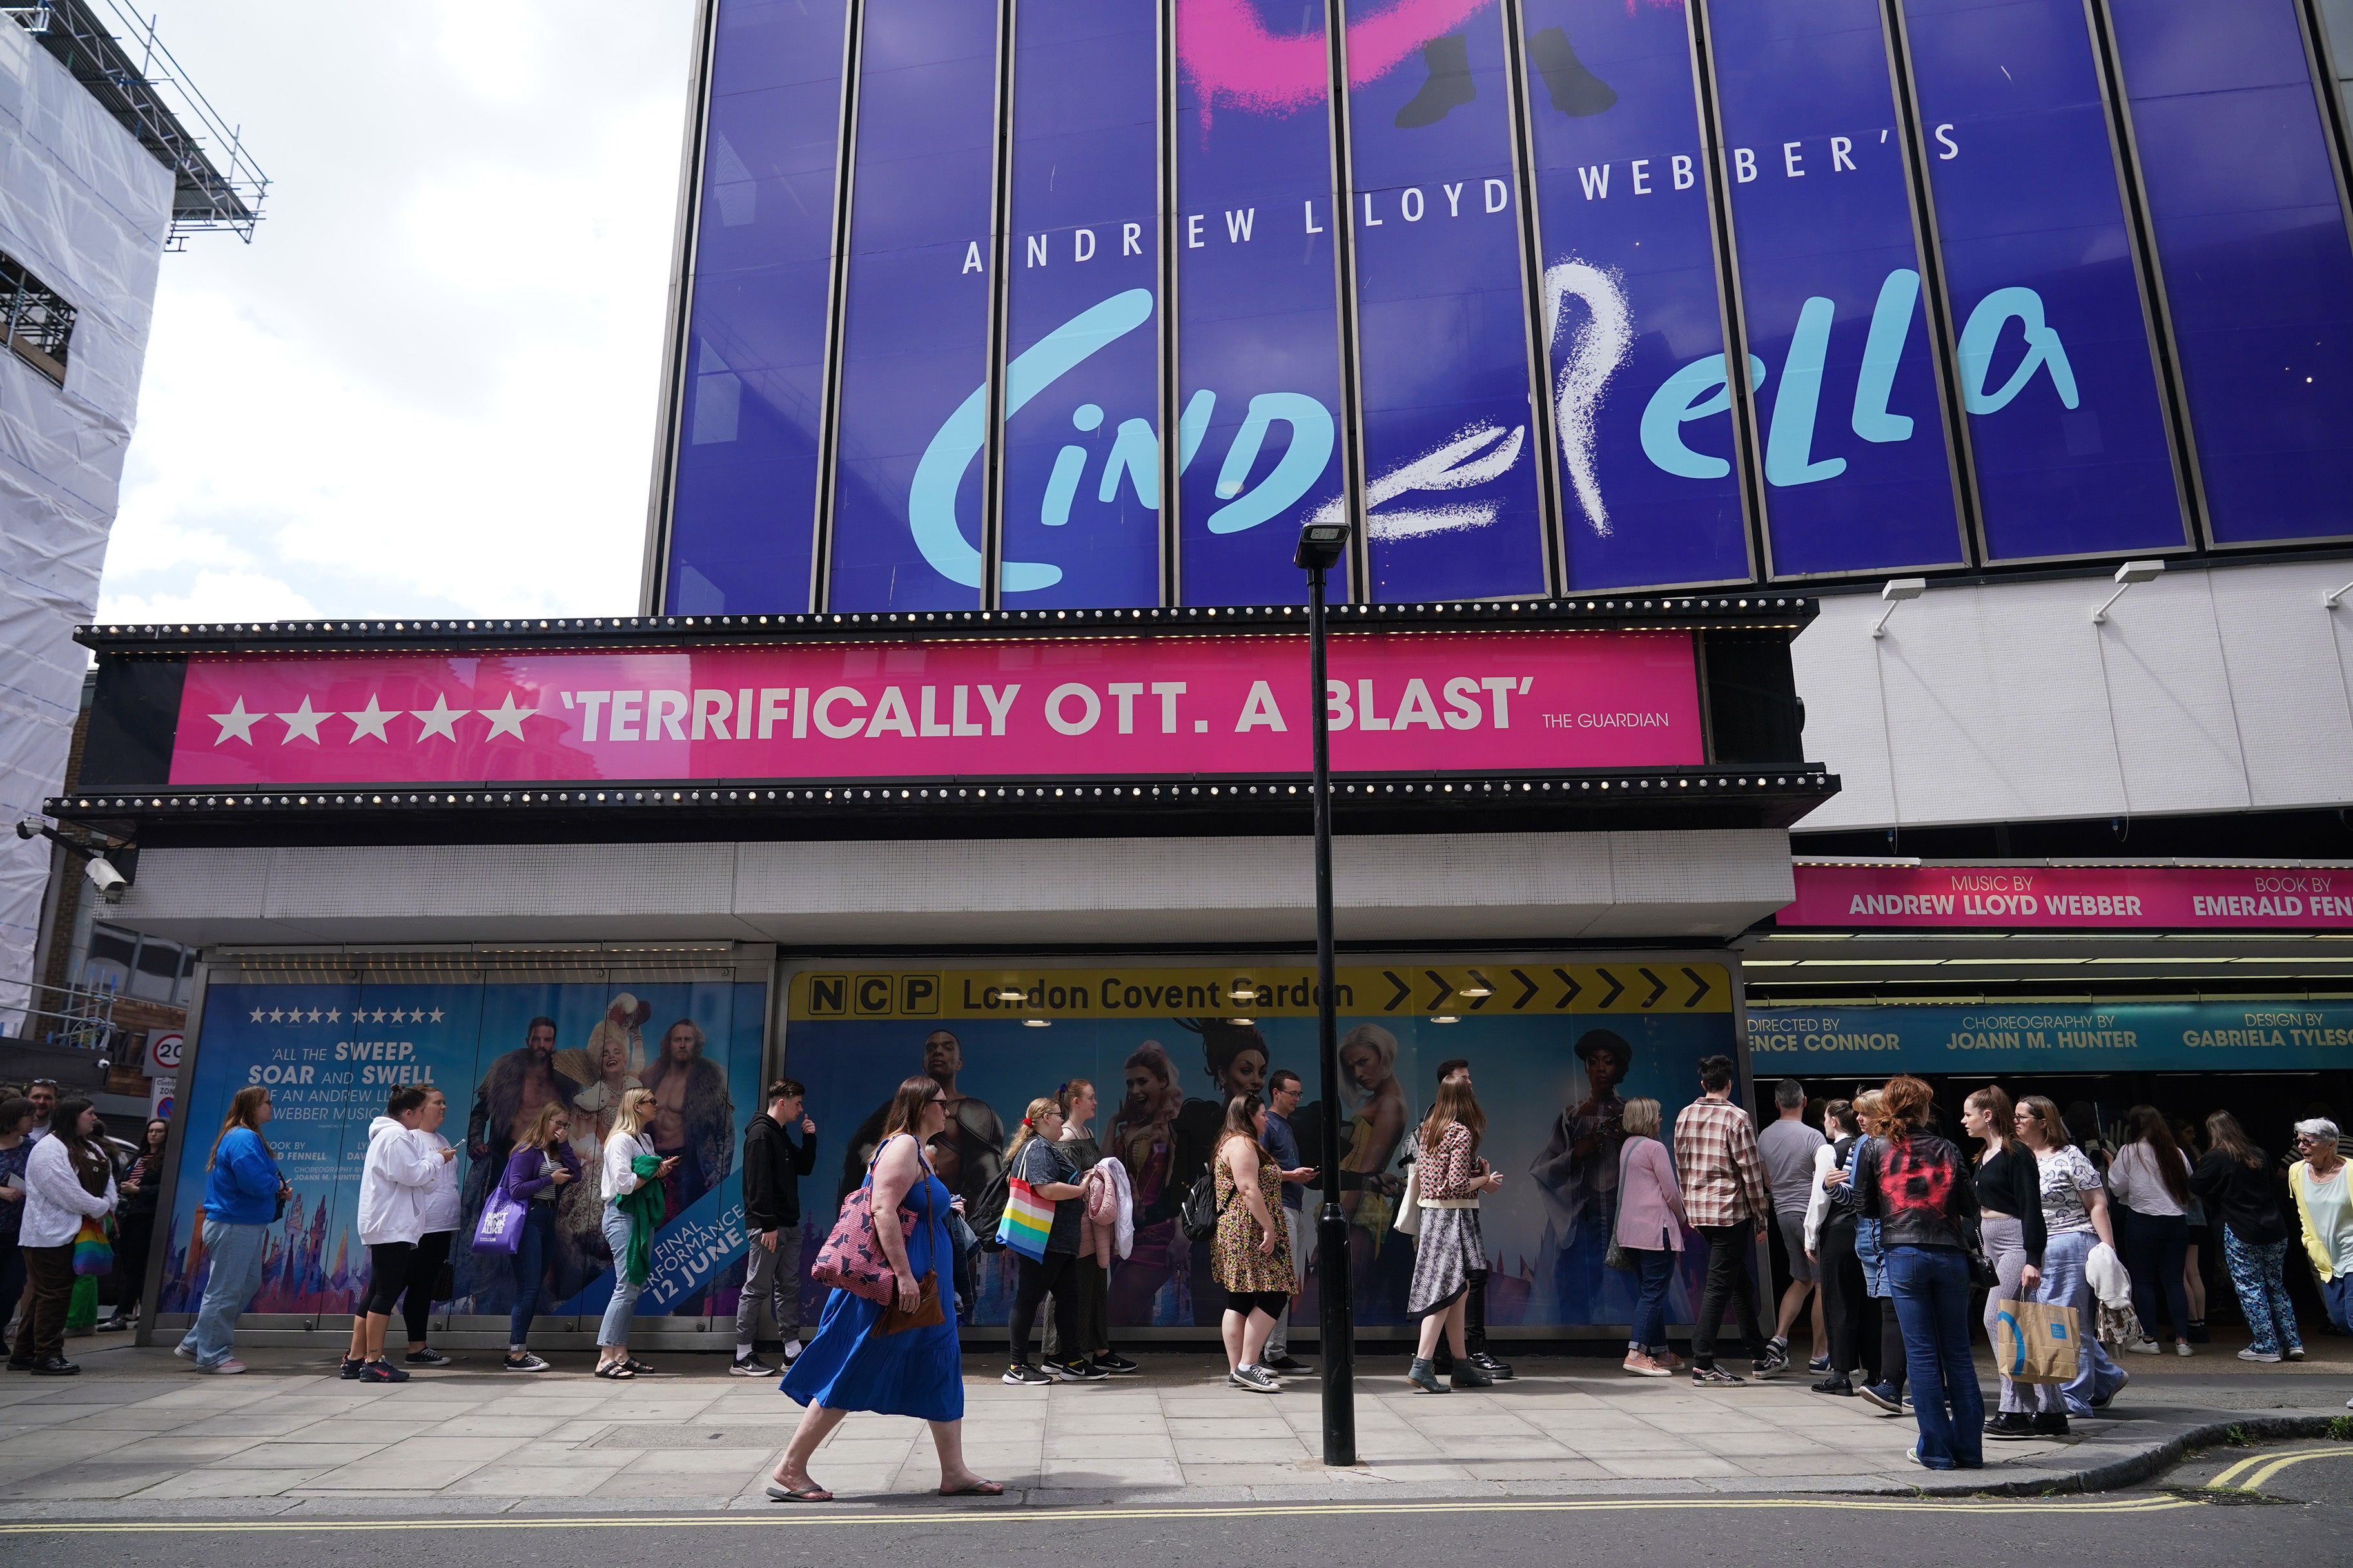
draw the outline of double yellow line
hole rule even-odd
[[[2353,1445],[2337,1444],[2330,1447],[2311,1448],[2282,1454],[2262,1454],[2239,1461],[2226,1468],[2207,1484],[2210,1489],[2259,1491],[2276,1475],[2283,1470],[2309,1459],[2353,1456]]]
[[[113,1535],[155,1533],[330,1533],[386,1531],[561,1531],[803,1526],[824,1527],[955,1523],[1043,1524],[1073,1521],[1374,1516],[1385,1514],[1546,1514],[1613,1511],[1818,1510],[1837,1512],[2135,1515],[2204,1506],[2190,1498],[2150,1496],[2116,1499],[1741,1499],[1509,1500],[1369,1503],[1287,1503],[1194,1507],[1069,1509],[1002,1506],[983,1509],[834,1511],[820,1506],[704,1515],[582,1518],[555,1516],[377,1520],[326,1519],[216,1521],[193,1520],[85,1522],[0,1522],[0,1535]]]

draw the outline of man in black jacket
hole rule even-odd
[[[803,1349],[798,1336],[802,1238],[797,1178],[815,1169],[817,1128],[804,1110],[804,1086],[787,1078],[768,1086],[765,1110],[747,1124],[742,1179],[745,1224],[751,1233],[746,1278],[737,1309],[735,1353],[731,1371],[737,1376],[774,1376],[776,1371],[757,1360],[754,1342],[761,1302],[768,1300],[788,1366]],[[797,1147],[786,1130],[797,1123],[802,1135]]]

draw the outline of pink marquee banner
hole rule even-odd
[[[2221,867],[2105,867],[1855,866],[1800,864],[1795,868],[1797,900],[1778,914],[1783,928],[1866,929],[1960,929],[2045,931],[2121,930],[2353,930],[2353,870]]]
[[[1310,752],[1304,637],[1215,637],[849,644],[844,643],[624,651],[195,658],[188,663],[170,774],[174,785],[237,787],[485,782],[1303,773]],[[1683,632],[1345,634],[1333,637],[1328,693],[1335,769],[1355,773],[1649,767],[1704,762],[1694,643]]]

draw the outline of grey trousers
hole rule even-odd
[[[1303,1287],[1315,1240],[1314,1221],[1303,1207],[1297,1209],[1285,1207],[1282,1211],[1288,1230],[1295,1282]],[[1291,1323],[1292,1307],[1287,1302],[1268,1336],[1263,1353],[1267,1360],[1279,1360],[1289,1353],[1288,1333]]]
[[[738,1345],[755,1343],[761,1304],[768,1302],[779,1339],[788,1343],[799,1337],[801,1228],[798,1225],[778,1228],[774,1251],[761,1245],[755,1236],[747,1245],[747,1273],[736,1312],[735,1341]]]
[[[1980,1219],[1983,1246],[2000,1278],[1997,1288],[1987,1292],[1983,1318],[1989,1342],[2000,1352],[2000,1339],[1996,1324],[2003,1301],[2025,1299],[2019,1287],[2026,1260],[2021,1221],[2014,1216],[1988,1212]],[[2005,1374],[2000,1377],[2000,1411],[2006,1414],[2033,1414],[2043,1408],[2059,1409],[2059,1403],[2054,1396],[2046,1406],[2043,1396],[2033,1392],[2034,1384],[2022,1388]]]

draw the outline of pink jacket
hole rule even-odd
[[[1683,1250],[1683,1205],[1672,1160],[1663,1143],[1652,1137],[1629,1136],[1621,1147],[1616,1239],[1622,1247],[1659,1250],[1663,1232],[1666,1247],[1677,1252]]]

